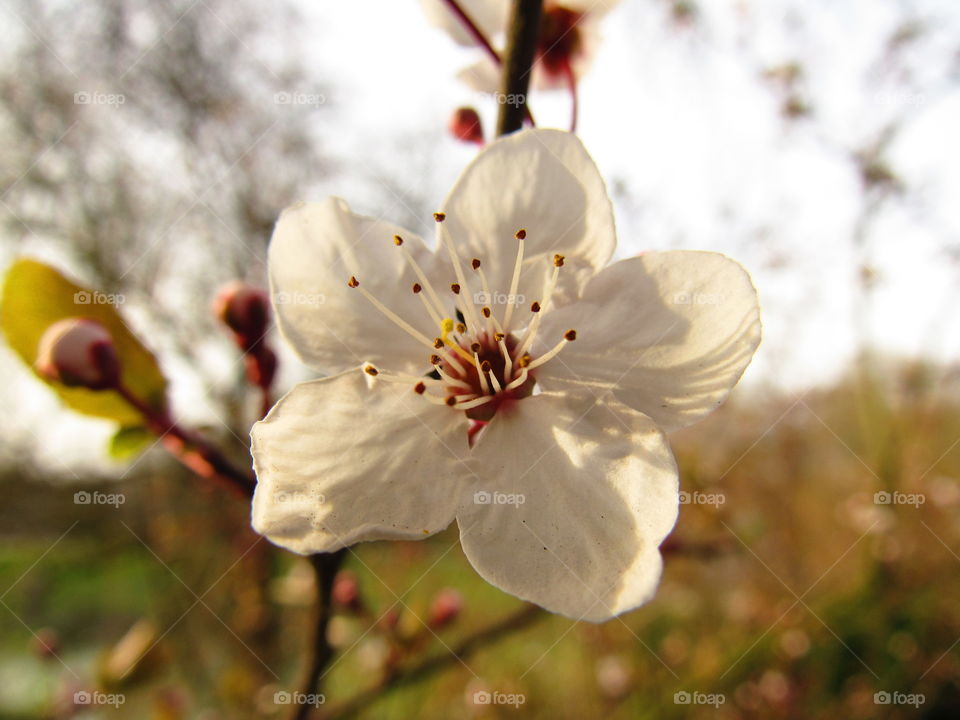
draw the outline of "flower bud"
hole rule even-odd
[[[336,575],[333,586],[331,596],[336,603],[341,606],[355,612],[361,609],[362,603],[360,598],[359,585],[356,575],[352,572],[348,570],[343,570]]]
[[[43,335],[38,346],[38,353],[35,367],[41,375],[70,387],[83,387],[94,390],[101,390],[115,387],[120,378],[120,365],[112,337],[105,327],[96,321],[86,318],[68,318],[52,324]]]
[[[223,286],[218,292],[214,300],[213,309],[216,316],[234,332],[238,343],[244,350],[248,350],[262,338],[267,330],[270,317],[269,296],[263,291],[238,281]]]
[[[461,612],[463,603],[460,593],[452,589],[443,589],[432,599],[428,615],[428,625],[433,629],[440,629],[452,623]]]
[[[448,129],[453,136],[461,141],[483,145],[484,141],[482,122],[476,110],[470,107],[462,107],[455,110],[449,121]]]

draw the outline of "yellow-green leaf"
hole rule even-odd
[[[111,457],[117,460],[130,460],[146,450],[156,442],[156,436],[144,427],[122,427],[111,437],[108,447],[108,452]]]
[[[13,264],[7,274],[0,303],[0,325],[9,345],[36,374],[34,367],[39,342],[46,329],[55,322],[69,317],[85,317],[99,322],[111,333],[122,368],[122,381],[133,393],[155,407],[161,407],[164,402],[166,383],[155,358],[128,329],[113,303],[122,302],[122,297],[112,297],[75,284],[52,267],[32,259],[21,259]],[[143,423],[141,416],[114,391],[93,391],[83,388],[69,388],[36,375],[54,389],[68,406],[81,413],[117,421],[123,426],[137,426]]]

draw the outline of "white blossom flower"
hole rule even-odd
[[[361,541],[424,538],[445,529],[456,518],[464,553],[482,577],[511,594],[573,618],[601,621],[635,607],[652,597],[661,573],[660,544],[676,522],[679,499],[677,469],[663,433],[695,422],[720,404],[738,380],[761,339],[757,295],[745,270],[724,256],[705,252],[652,252],[607,265],[617,244],[612,210],[604,182],[576,136],[554,130],[528,130],[494,141],[469,164],[436,216],[437,250],[395,225],[352,213],[340,199],[291,207],[279,219],[268,253],[272,290],[280,329],[305,362],[332,376],[298,385],[253,429],[253,456],[259,482],[253,504],[253,526],[274,542],[299,553],[329,552]],[[296,297],[319,298],[324,302],[296,302]]]
[[[539,89],[567,88],[572,78],[580,78],[591,62],[599,41],[598,23],[620,0],[544,0],[532,80],[533,87]],[[459,5],[475,24],[494,45],[502,45],[509,19],[510,0],[460,0]],[[420,0],[425,14],[432,24],[448,33],[456,43],[467,46],[475,45],[476,41],[464,28],[462,23],[443,0]],[[500,70],[490,57],[485,57],[460,72],[459,76],[464,82],[478,91],[492,93],[498,91],[501,83]]]

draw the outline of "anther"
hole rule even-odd
[[[494,340],[499,343],[501,341],[505,338],[505,334],[503,333],[498,332],[494,334]]]
[[[532,359],[531,355],[527,353],[520,357],[518,364],[519,367],[523,368],[527,367],[530,363]]]
[[[414,294],[419,294],[422,290],[422,286],[418,283],[414,283],[412,287],[412,290]]]
[[[355,276],[351,276],[348,281],[348,286],[352,288],[355,288],[359,286],[359,282]]]
[[[434,348],[438,349],[442,349],[444,347],[444,343],[442,339],[440,338],[436,338],[433,342],[433,344]]]
[[[481,261],[479,259],[475,258],[473,258],[471,264],[472,268],[475,270],[479,269],[481,265]]]
[[[526,238],[526,234],[527,234],[525,229],[519,229],[515,234],[515,238],[519,240],[522,240]]]
[[[379,372],[375,367],[371,365],[364,366],[364,371],[369,375],[374,376],[378,376]]]
[[[436,222],[441,223],[445,220],[446,216],[445,213],[441,212],[434,212],[433,217]]]
[[[455,396],[451,395],[446,398],[445,402],[448,406],[452,407],[457,404],[457,400]]]
[[[541,308],[541,306],[539,302],[535,301],[531,304],[530,310],[531,308],[531,312],[536,313],[540,312]]]
[[[470,347],[471,351],[475,353],[479,353],[481,349],[481,347],[480,343],[472,343]]]
[[[484,373],[488,373],[490,372],[492,367],[489,361],[485,360],[481,362],[480,368]]]
[[[438,355],[433,353],[430,357],[430,361],[432,365],[437,365],[441,363],[442,362],[442,358]]]
[[[422,381],[417,383],[414,387],[414,391],[418,394],[423,395],[426,389],[426,385]]]
[[[402,237],[398,235],[394,235],[393,238],[394,244],[397,246],[401,246],[404,242]]]
[[[560,254],[555,254],[553,259],[553,263],[555,267],[561,267],[564,265],[565,257]]]
[[[459,295],[461,290],[461,286],[457,283],[451,283],[450,287],[453,293]]]
[[[565,339],[570,342],[576,340],[577,334],[576,330],[570,328],[564,335]]]
[[[486,318],[490,318],[491,314],[491,309],[488,307],[484,306],[481,311],[484,317]]]
[[[466,333],[467,329],[466,325],[463,323],[457,323],[456,326],[456,330],[458,334],[462,335]]]

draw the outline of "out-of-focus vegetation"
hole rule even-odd
[[[795,396],[744,392],[706,421],[673,437],[688,499],[667,548],[663,585],[652,604],[599,627],[548,615],[413,686],[397,689],[367,710],[363,718],[416,717],[663,718],[955,717],[960,707],[960,620],[955,601],[960,591],[960,453],[960,382],[941,368],[866,364],[842,383]],[[274,692],[294,685],[309,632],[312,590],[306,562],[274,551],[247,529],[245,504],[229,501],[164,468],[133,483],[84,488],[127,496],[120,508],[74,505],[75,487],[61,488],[22,475],[3,478],[1,575],[9,580],[0,615],[0,717],[40,717],[81,688],[123,692],[127,702],[118,711],[101,707],[88,717],[225,718],[277,716]],[[330,708],[409,661],[414,650],[442,655],[461,638],[517,610],[521,603],[483,582],[464,560],[453,528],[427,542],[358,545],[346,565],[358,578],[364,612],[340,608],[330,631],[341,653],[324,683]],[[444,587],[456,588],[465,600],[460,617],[434,635],[423,627],[432,598]],[[126,633],[147,621],[151,651],[131,670],[116,653]],[[524,695],[522,707],[475,705],[471,694],[483,690]],[[878,706],[876,692],[923,694],[924,704]],[[678,692],[723,696],[720,707],[675,703]],[[41,652],[44,638],[62,660]],[[384,618],[398,613],[395,631]]]

